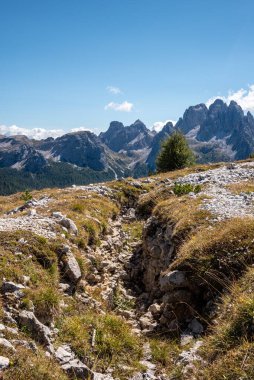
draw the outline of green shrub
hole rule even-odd
[[[175,183],[173,189],[174,194],[178,196],[184,195],[186,194],[190,194],[188,193],[193,192],[196,194],[200,192],[201,190],[201,185],[195,185],[188,183],[180,184],[182,183]]]
[[[25,203],[26,202],[30,201],[33,197],[29,191],[28,190],[24,190],[26,191],[21,195],[21,201],[22,199]]]

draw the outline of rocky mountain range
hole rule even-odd
[[[12,178],[19,179],[19,183],[22,183],[22,173],[26,173],[27,182],[23,186],[33,187],[44,186],[46,181],[48,186],[56,185],[62,186],[74,183],[83,184],[133,175],[135,177],[145,175],[150,171],[156,171],[156,159],[162,142],[176,130],[180,130],[186,137],[197,158],[200,163],[224,161],[247,158],[254,150],[254,118],[249,111],[246,116],[241,108],[234,100],[228,105],[218,98],[209,108],[204,104],[189,107],[175,125],[169,122],[158,132],[149,130],[142,121],[136,120],[131,126],[124,126],[121,122],[112,121],[107,131],[102,133],[98,136],[88,131],[69,133],[55,139],[49,138],[40,141],[29,139],[25,136],[0,137],[0,169],[9,186]],[[65,172],[68,176],[62,177]],[[23,190],[19,186],[17,190]],[[0,189],[2,193],[7,191]]]

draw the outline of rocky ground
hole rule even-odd
[[[68,309],[74,299],[76,307],[91,309],[94,315],[105,316],[113,314],[129,326],[130,335],[139,337],[142,349],[135,365],[120,363],[117,374],[110,363],[100,373],[87,355],[81,354],[77,346],[61,336],[61,328],[56,323],[57,317],[48,319],[41,316],[31,300],[24,305],[24,298],[32,286],[33,279],[24,274],[20,282],[14,281],[15,277],[10,271],[1,279],[3,312],[0,327],[0,369],[6,377],[15,365],[12,361],[12,356],[21,346],[33,352],[43,349],[44,355],[57,363],[67,378],[115,379],[202,379],[196,376],[197,368],[206,366],[206,360],[200,352],[208,324],[216,313],[214,299],[218,300],[218,294],[192,280],[186,263],[181,264],[181,252],[177,227],[183,219],[169,220],[179,208],[172,209],[172,204],[181,206],[197,201],[191,210],[193,214],[208,211],[197,224],[197,230],[204,225],[208,232],[224,221],[237,217],[244,218],[253,218],[254,178],[254,162],[246,162],[222,166],[218,168],[179,176],[173,179],[163,176],[138,180],[117,181],[108,185],[75,186],[65,190],[65,196],[61,193],[36,196],[29,202],[4,209],[0,221],[0,232],[20,231],[17,240],[17,247],[12,251],[16,267],[25,256],[32,258],[34,250],[30,251],[29,232],[33,233],[52,243],[59,242],[57,250],[57,264],[59,269],[58,290],[60,295],[59,308]],[[149,197],[151,191],[169,194],[162,201],[161,208],[165,207],[165,201],[170,201],[170,210],[166,216],[159,216],[160,208],[159,202],[156,211],[145,218],[139,214],[139,202],[142,197]],[[107,198],[121,210],[107,219],[107,225],[99,237],[99,244],[91,226],[98,225],[102,228],[100,203]],[[92,210],[89,215],[80,202],[71,207],[78,212],[75,220],[58,201],[60,196],[65,198],[65,204],[72,196],[90,206]],[[190,192],[182,197],[175,197],[173,187],[175,182],[181,184],[201,185],[201,191],[197,194]],[[98,328],[92,327],[90,339],[90,347],[92,354],[99,340]],[[171,355],[165,339],[169,342],[178,338],[178,346]],[[85,214],[87,226],[80,225],[81,213]],[[88,241],[84,243],[84,229],[90,233]],[[81,260],[85,261],[85,271],[81,265]],[[190,227],[184,233],[189,236]],[[42,239],[39,244],[47,244]]]
[[[177,182],[182,183],[198,184],[204,186],[202,193],[208,197],[204,202],[203,208],[210,211],[214,214],[218,216],[218,220],[240,216],[253,216],[254,208],[253,202],[254,194],[243,191],[238,194],[232,194],[232,192],[228,190],[226,186],[228,185],[245,182],[254,179],[254,166],[252,162],[249,163],[237,164],[232,163],[214,170],[209,170],[202,174],[198,173],[188,175],[178,179]]]

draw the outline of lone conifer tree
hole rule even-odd
[[[156,161],[157,171],[162,172],[170,171],[183,168],[194,164],[195,160],[194,154],[189,147],[186,139],[183,134],[178,131],[176,131],[163,143],[160,151]]]

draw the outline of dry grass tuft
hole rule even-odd
[[[248,180],[249,181],[244,181],[231,184],[230,184],[226,186],[231,192],[235,194],[246,193],[253,193],[254,191],[254,181]]]
[[[177,256],[177,260],[172,265],[172,267],[187,267],[194,271],[198,271],[200,274],[209,276],[209,272],[217,271],[219,278],[223,276],[228,277],[239,276],[240,272],[245,269],[246,265],[253,262],[254,258],[254,219],[250,218],[241,219],[235,218],[217,224],[212,227],[203,226],[185,242],[180,249]]]
[[[198,379],[207,380],[213,379],[217,380],[222,379],[232,380],[237,379],[252,379],[254,375],[254,369],[253,365],[254,355],[253,329],[254,307],[254,270],[251,266],[242,277],[231,285],[228,291],[222,298],[217,307],[217,315],[216,322],[209,330],[209,334],[204,340],[204,345],[201,351],[202,356],[209,364],[205,369],[201,367],[198,372],[199,374]]]
[[[208,226],[211,215],[209,211],[204,210],[200,209],[200,205],[202,201],[202,197],[192,198],[191,199],[188,195],[180,197],[174,196],[164,201],[163,201],[156,206],[153,214],[164,224],[168,224],[172,225],[173,231],[173,238],[178,244],[182,244],[188,237],[190,233],[195,232],[202,226]]]
[[[39,350],[36,354],[29,350],[19,348],[15,353],[11,355],[11,364],[9,368],[4,373],[4,380],[67,380],[68,378],[65,374],[61,369],[58,363],[52,359],[47,357],[43,351]]]

